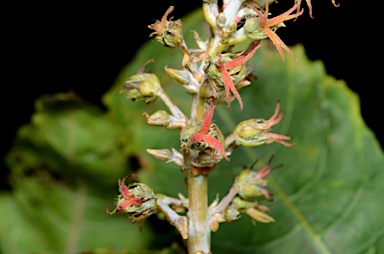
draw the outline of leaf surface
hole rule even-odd
[[[72,94],[58,94],[53,96],[44,96],[36,102],[36,111],[30,124],[21,127],[18,132],[15,145],[7,157],[7,162],[12,172],[11,177],[12,193],[0,193],[0,208],[2,215],[0,222],[0,252],[5,253],[78,253],[85,250],[101,248],[140,250],[145,249],[151,239],[151,232],[146,226],[141,233],[138,224],[134,225],[124,216],[109,216],[104,210],[113,202],[118,190],[117,179],[126,175],[128,170],[126,159],[118,145],[118,129],[102,111],[88,105]]]

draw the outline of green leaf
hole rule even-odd
[[[234,178],[244,164],[249,165],[259,158],[258,167],[262,166],[273,154],[276,165],[283,163],[285,167],[275,170],[268,179],[270,188],[277,198],[269,205],[276,223],[252,225],[250,219],[245,216],[238,221],[221,225],[220,230],[212,235],[213,253],[379,253],[384,251],[384,204],[381,197],[384,190],[384,162],[383,153],[374,137],[361,118],[358,98],[343,82],[327,76],[321,62],[310,62],[306,57],[303,47],[299,45],[291,48],[299,58],[299,63],[289,56],[283,63],[276,49],[265,42],[252,59],[255,64],[253,74],[259,77],[251,85],[240,90],[244,104],[244,110],[240,112],[235,100],[230,108],[219,107],[214,118],[224,135],[228,135],[240,121],[252,118],[270,118],[279,99],[285,115],[281,123],[273,128],[272,132],[292,136],[294,145],[291,149],[276,143],[256,148],[239,149],[234,152],[229,163],[222,161],[210,176],[210,200],[219,192],[221,197],[227,192]],[[133,75],[149,58],[155,58],[155,63],[149,65],[146,71],[156,73],[169,94],[188,116],[189,96],[162,71],[164,66],[181,69],[181,54],[176,50],[164,48],[152,41],[142,47],[134,61],[123,71],[114,87],[103,97],[112,117],[126,132],[124,139],[134,144],[130,149],[135,149],[145,160],[145,170],[140,172],[140,179],[155,190],[172,196],[185,191],[184,176],[174,165],[162,163],[145,154],[145,148],[159,149],[180,147],[176,131],[145,125],[145,118],[137,113],[144,110],[150,113],[162,107],[160,103],[147,106],[129,101],[118,93],[127,77]],[[204,25],[199,11],[182,20],[184,32],[198,28],[202,38],[206,40],[209,29]],[[191,42],[192,35],[188,33],[187,45],[193,48],[197,45]]]
[[[111,198],[96,191],[88,182],[80,181],[69,183],[52,179],[47,173],[41,173],[37,175],[13,179],[13,194],[1,193],[0,198],[0,208],[2,212],[2,218],[0,222],[0,253],[79,253],[83,251],[107,247],[111,250],[141,250],[147,247],[153,236],[147,224],[140,230],[139,224],[133,224],[126,218],[122,216],[111,216],[106,214],[105,210],[111,202]]]
[[[124,176],[127,169],[126,161],[118,144],[118,129],[110,119],[98,109],[90,106],[80,100],[76,95],[63,93],[52,96],[44,96],[36,102],[36,111],[32,118],[31,124],[26,125],[19,129],[14,147],[8,157],[8,164],[15,174],[22,174],[30,170],[45,168],[65,177],[80,177],[97,185],[115,186],[117,178]]]
[[[299,58],[299,63],[289,57],[284,64],[274,49],[265,44],[254,58],[256,67],[253,72],[259,79],[250,87],[241,91],[246,112],[236,115],[233,109],[220,111],[222,118],[228,120],[228,125],[235,125],[236,122],[253,117],[270,118],[276,101],[280,99],[285,116],[280,124],[273,128],[273,132],[293,136],[294,147],[288,148],[275,144],[255,149],[244,149],[244,155],[240,155],[238,150],[231,159],[250,163],[257,158],[261,159],[260,167],[275,153],[274,163],[284,163],[284,168],[276,170],[269,178],[270,186],[277,199],[271,205],[271,214],[275,219],[276,223],[252,227],[246,218],[233,225],[228,225],[214,237],[214,251],[219,252],[230,249],[234,252],[251,253],[377,253],[383,252],[384,220],[384,205],[380,200],[384,188],[382,184],[384,177],[384,157],[378,143],[361,118],[358,99],[356,95],[347,88],[346,84],[326,75],[323,65],[319,62],[311,63],[306,57],[303,47],[297,46],[292,49]],[[217,183],[223,175],[216,175],[217,180],[211,179]],[[234,241],[239,232],[244,233]]]
[[[14,147],[7,157],[7,162],[12,172],[11,177],[12,193],[0,193],[0,208],[2,215],[0,222],[0,253],[73,253],[102,247],[117,250],[141,250],[146,248],[152,240],[151,230],[146,225],[141,232],[138,224],[133,225],[128,219],[122,216],[110,216],[104,211],[113,202],[118,190],[117,179],[127,174],[126,159],[118,145],[118,129],[103,112],[86,104],[72,93],[41,97],[36,103],[36,111],[30,124],[20,128]]]

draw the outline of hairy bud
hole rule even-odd
[[[147,27],[156,31],[149,35],[151,36],[155,36],[155,40],[162,44],[163,45],[170,48],[174,48],[179,46],[181,45],[183,41],[182,28],[182,24],[180,20],[173,21],[171,20],[167,21],[167,16],[173,11],[174,7],[172,5],[163,16],[161,21],[157,21],[153,24]]]
[[[133,221],[141,220],[149,216],[155,212],[157,205],[155,196],[152,190],[147,185],[140,183],[133,182],[127,186],[125,184],[125,180],[131,176],[132,174],[125,177],[121,180],[119,180],[119,189],[120,193],[116,200],[116,206],[113,211],[109,211],[108,207],[106,211],[108,214],[121,213],[128,213]]]
[[[158,78],[155,74],[149,73],[142,73],[129,77],[125,83],[124,88],[128,90],[127,97],[133,100],[142,100],[146,103],[150,103],[156,100],[158,93],[161,89],[160,82]]]
[[[258,17],[257,19],[256,17],[254,18],[248,18],[245,22],[244,26],[244,30],[247,36],[251,39],[255,40],[259,40],[267,38],[260,25],[260,21]]]

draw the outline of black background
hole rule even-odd
[[[33,112],[33,103],[40,95],[73,90],[88,102],[102,107],[101,96],[110,88],[121,69],[134,55],[140,45],[149,39],[150,30],[146,27],[161,17],[170,5],[174,5],[176,10],[170,15],[177,19],[192,10],[201,6],[201,1],[194,0],[186,1],[169,0],[156,1],[135,1],[82,4],[74,4],[66,2],[19,2],[3,8],[5,20],[2,39],[4,53],[3,62],[2,103],[1,153],[3,157],[11,147],[17,128],[23,124],[28,123]],[[286,21],[287,27],[278,29],[277,33],[287,45],[299,43],[303,44],[310,59],[323,61],[329,75],[345,80],[350,88],[360,95],[362,115],[369,128],[373,130],[383,145],[382,121],[382,112],[380,88],[383,84],[379,67],[380,51],[379,44],[374,42],[376,36],[375,23],[364,16],[375,10],[364,11],[358,1],[340,0],[340,7],[335,9],[330,0],[313,1],[313,19],[309,18],[307,6],[303,2],[304,14],[296,21]],[[293,4],[294,0],[280,0],[280,3],[272,5],[270,11],[273,16],[288,10]],[[1,170],[3,176],[8,170],[3,162]],[[4,177],[1,183],[5,184]]]

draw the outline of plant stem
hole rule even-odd
[[[167,219],[170,223],[171,225],[175,226],[183,238],[185,240],[188,236],[187,232],[188,222],[187,218],[179,215],[166,204],[160,199],[157,200],[158,209],[159,209],[165,214]]]
[[[210,253],[210,240],[211,236],[210,223],[210,219],[208,209],[208,200],[207,196],[208,184],[208,177],[201,175],[195,176],[189,175],[188,178],[189,209],[188,215],[189,219],[188,237],[187,242],[188,249],[188,253],[192,254],[197,252],[206,253]]]
[[[183,119],[187,118],[185,116],[172,100],[168,95],[163,89],[160,89],[157,94],[162,100],[169,109],[171,111],[172,115],[179,119]]]
[[[228,193],[221,201],[211,212],[212,215],[216,213],[220,213],[226,209],[226,208],[237,194],[239,193],[239,188],[236,184],[235,186],[234,184]]]
[[[208,210],[208,199],[207,195],[208,191],[208,177],[203,175],[191,175],[192,168],[189,162],[189,154],[185,151],[183,152],[184,160],[184,169],[186,169],[188,173],[188,190],[189,208],[187,216],[189,220],[188,233],[187,246],[189,254],[200,253],[210,253],[210,239],[211,235],[210,224],[210,216]],[[204,116],[204,106],[205,100],[198,95],[193,95],[191,114],[190,118],[194,121],[202,121]]]

